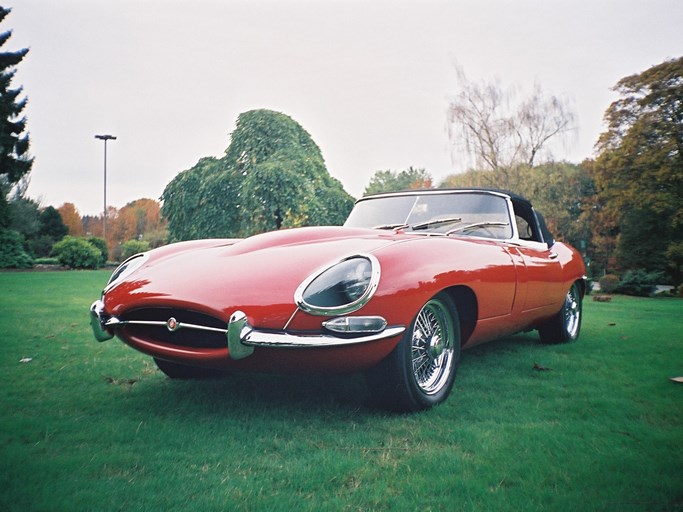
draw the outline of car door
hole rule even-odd
[[[521,264],[518,269],[518,276],[519,290],[524,289],[525,293],[522,302],[522,311],[528,311],[553,305],[562,300],[563,294],[563,284],[562,279],[561,264],[556,253],[544,243],[523,241],[510,246],[509,250],[521,256]]]

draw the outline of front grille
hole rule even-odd
[[[190,324],[205,327],[217,328],[223,330],[227,329],[227,323],[209,315],[193,311],[170,308],[147,308],[129,311],[119,318],[124,324],[124,330],[134,336],[155,343],[193,348],[223,348],[227,346],[226,333],[195,329],[183,327],[172,332],[165,325],[170,318],[174,318],[179,324]],[[126,322],[161,322],[163,325],[146,325]]]

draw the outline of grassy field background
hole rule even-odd
[[[272,511],[285,510],[679,511],[683,510],[683,386],[668,379],[683,374],[683,302],[679,299],[640,299],[616,296],[610,304],[586,301],[583,329],[579,342],[560,346],[541,346],[535,333],[520,335],[465,351],[452,397],[440,407],[414,415],[395,415],[365,406],[369,391],[362,376],[326,378],[235,375],[219,381],[177,382],[165,378],[148,358],[114,340],[99,345],[91,336],[86,312],[108,277],[108,272],[0,272],[0,511],[226,510]],[[535,363],[548,371],[534,371]]]

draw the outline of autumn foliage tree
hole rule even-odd
[[[106,246],[100,248],[103,253],[107,253],[112,260],[119,260],[124,250],[123,247],[126,242],[133,240],[139,242],[143,240],[148,248],[154,248],[164,244],[167,238],[166,223],[161,217],[161,208],[158,201],[146,198],[142,198],[131,202],[119,209],[113,206],[108,206],[107,219],[107,235]],[[103,231],[102,215],[94,216],[86,215],[82,217],[71,203],[65,203],[60,209],[69,228],[69,235],[80,236],[76,231],[81,226],[81,235],[88,237],[89,241],[93,242],[93,239],[101,239]]]
[[[593,168],[601,208],[614,217],[618,225],[617,254],[623,268],[641,268],[649,271],[668,270],[678,282],[681,278],[681,263],[677,255],[683,243],[683,57],[663,62],[644,71],[621,79],[613,89],[621,96],[609,106],[605,114],[607,129],[600,137],[596,146],[598,153]]]
[[[63,222],[67,227],[69,235],[78,237],[79,236],[83,236],[84,232],[82,219],[77,209],[73,203],[68,203],[68,202],[57,208],[60,214]]]
[[[163,228],[163,223],[161,219],[161,209],[158,202],[147,198],[143,198],[130,202],[117,211],[115,219],[112,225],[112,233],[114,241],[118,243],[122,243],[129,240],[140,240],[147,235],[148,236],[157,232]]]

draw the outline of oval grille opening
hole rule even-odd
[[[150,321],[161,322],[163,325],[150,325],[128,324],[123,327],[123,331],[152,343],[193,348],[223,348],[227,346],[226,334],[220,332],[208,331],[183,327],[171,331],[167,326],[168,319],[174,319],[179,324],[190,324],[199,326],[216,328],[225,330],[227,326],[226,322],[206,314],[197,312],[172,308],[147,308],[130,311],[121,316],[121,320],[126,322],[135,321]]]

